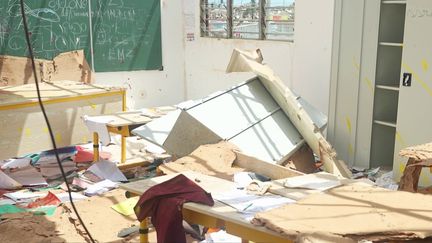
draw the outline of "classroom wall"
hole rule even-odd
[[[324,0],[320,1],[306,0],[296,1],[295,42],[277,41],[262,41],[231,39],[200,38],[199,0],[184,0],[184,22],[192,26],[185,25],[185,45],[186,51],[185,55],[186,61],[185,72],[188,98],[197,98],[218,90],[225,89],[245,79],[249,75],[225,74],[225,69],[233,48],[252,49],[261,48],[264,58],[264,62],[270,65],[287,86],[291,88],[304,97],[312,104],[326,114],[328,114],[332,40],[333,28],[334,0]],[[194,39],[190,40],[190,33],[194,32]]]
[[[228,88],[251,77],[251,74],[225,74],[225,69],[234,48],[249,49],[261,49],[264,57],[264,62],[271,66],[289,88],[293,89],[322,111],[327,114],[328,110],[331,55],[331,43],[333,27],[333,12],[334,0],[326,0],[318,1],[308,0],[296,1],[295,42],[204,38],[200,37],[199,0],[161,0],[162,31],[163,71],[110,72],[96,74],[97,83],[115,85],[122,85],[128,89],[128,108],[135,108],[174,104],[183,100],[200,98],[216,91]]]
[[[331,73],[331,66],[334,11],[334,0],[299,0],[296,1],[295,38],[295,45],[294,52],[292,88],[317,108],[328,115],[329,105],[330,79]]]
[[[129,109],[137,109],[145,107],[168,105],[175,104],[185,99],[184,70],[184,55],[183,38],[182,5],[181,1],[167,0],[161,0],[161,18],[162,40],[162,53],[163,71],[159,71],[155,70],[151,71],[113,72],[108,72],[96,73],[96,83],[110,85],[126,87],[127,91],[127,105]]]
[[[277,41],[243,40],[239,39],[221,39],[200,37],[200,11],[199,0],[183,0],[184,6],[184,10],[185,34],[184,38],[185,42],[185,54],[186,60],[185,73],[188,98],[192,99],[201,97],[216,91],[226,89],[240,82],[244,81],[253,75],[247,74],[225,74],[225,70],[230,58],[233,48],[248,49],[261,49],[264,57],[264,62],[270,65],[288,86],[292,78],[293,46],[293,42]],[[193,33],[193,38],[190,37]]]

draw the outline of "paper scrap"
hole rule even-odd
[[[3,161],[3,163],[1,167],[1,169],[6,170],[4,169],[21,168],[25,167],[30,166],[31,159],[29,158],[19,158],[15,159],[11,159]]]
[[[58,199],[63,203],[68,202],[70,202],[69,194],[66,192],[61,193],[55,194]],[[72,198],[74,202],[77,201],[81,200],[88,199],[88,197],[79,193],[73,192],[71,192]]]
[[[109,132],[107,127],[106,124],[114,120],[111,119],[106,117],[91,117],[86,115],[84,116],[83,117],[84,123],[85,123],[90,132],[96,132],[98,135],[100,140],[103,145],[107,145],[109,144],[111,140]]]
[[[112,189],[117,188],[118,184],[119,183],[117,183],[107,179],[100,182],[94,184],[90,186],[84,191],[85,195],[90,196],[96,195],[100,195]]]
[[[290,188],[302,188],[315,190],[324,191],[335,187],[341,185],[339,178],[331,174],[324,172],[319,172],[321,173],[310,174],[299,176],[288,178],[285,181],[284,186]]]
[[[260,195],[249,194],[244,190],[240,190],[237,189],[218,194],[214,194],[213,198],[226,204],[234,208],[239,212],[243,214],[246,219],[252,219],[255,213],[261,212],[278,207],[282,205],[296,202],[295,200],[284,197],[277,195],[270,194]]]
[[[0,205],[15,204],[16,202],[10,199],[6,198],[4,199],[0,199]]]
[[[4,196],[9,198],[15,201],[16,202],[29,201],[29,200],[43,196],[47,195],[45,194],[41,194],[31,193],[20,191],[15,191],[17,192],[5,193]]]
[[[110,207],[112,208],[117,212],[123,215],[128,216],[134,214],[134,208],[137,203],[139,199],[139,197],[132,197],[120,203],[116,204]]]
[[[0,169],[0,188],[3,189],[14,189],[21,188],[22,186],[22,185],[10,177],[2,171]]]
[[[28,204],[27,207],[28,208],[34,208],[44,206],[54,205],[56,206],[60,204],[61,202],[59,198],[54,194],[50,192],[48,192],[48,194],[44,197],[36,199],[35,201]]]
[[[108,161],[99,161],[90,166],[87,171],[89,171],[93,173],[97,176],[104,179],[107,179],[114,182],[119,182],[128,181],[124,174],[120,171],[115,163]]]

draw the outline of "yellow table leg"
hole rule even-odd
[[[148,218],[145,218],[142,222],[141,220],[139,232],[140,234],[140,243],[148,243],[148,231],[149,233],[148,224]]]
[[[93,162],[95,162],[99,161],[99,138],[98,133],[94,132],[93,135],[93,154],[94,152]]]
[[[122,135],[121,138],[121,163],[125,163],[126,161],[126,137]]]

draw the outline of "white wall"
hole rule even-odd
[[[127,104],[129,109],[138,109],[144,107],[148,107],[175,104],[185,99],[184,72],[184,64],[183,29],[182,2],[177,0],[161,0],[161,17],[162,39],[162,60],[164,71],[144,71],[122,72],[112,72],[96,73],[96,83],[117,86],[121,86],[127,88]]]
[[[300,0],[296,2],[296,13],[295,42],[275,41],[266,41],[200,38],[199,0],[161,0],[162,34],[162,46],[164,71],[147,71],[96,73],[97,83],[113,85],[122,85],[128,89],[128,108],[137,108],[162,105],[171,105],[183,100],[199,98],[216,91],[228,88],[253,76],[249,74],[225,74],[225,69],[234,48],[251,49],[261,48],[264,58],[264,62],[271,66],[286,84],[327,115],[328,106],[331,54],[331,45],[333,25],[333,10],[334,0]],[[193,33],[193,40],[187,38],[189,33]]]
[[[244,81],[253,75],[247,74],[225,74],[225,70],[230,58],[233,48],[250,49],[261,49],[264,57],[264,62],[270,65],[279,76],[289,85],[289,82],[292,78],[293,43],[289,42],[275,41],[261,41],[251,40],[229,39],[204,38],[200,37],[199,0],[184,0],[185,24],[185,33],[186,63],[185,70],[187,89],[187,95],[189,99],[193,99],[205,96],[216,91],[228,88],[240,82]],[[186,40],[186,34],[194,31],[194,40],[190,41]]]
[[[334,0],[298,0],[296,2],[295,15],[295,42],[294,55],[292,88],[299,94],[324,113],[328,115],[331,68],[334,9]]]

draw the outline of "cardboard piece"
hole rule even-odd
[[[429,207],[432,203],[432,196],[428,195],[397,191],[392,191],[382,188],[365,185],[361,183],[354,183],[331,189],[324,193],[313,194],[299,201],[295,204],[288,205],[255,215],[254,221],[262,224],[285,235],[295,237],[300,232],[304,235],[314,234],[342,236],[356,239],[377,240],[390,240],[424,238],[432,235],[430,224],[432,220],[432,212]]]
[[[227,68],[227,73],[236,72],[252,72],[256,74],[268,91],[280,106],[303,137],[314,152],[315,154],[319,155],[320,159],[324,164],[325,169],[329,172],[338,175],[349,178],[351,173],[344,162],[337,160],[336,153],[330,144],[329,144],[321,133],[318,126],[314,123],[290,89],[284,85],[281,79],[274,73],[272,69],[262,63],[263,58],[260,51],[244,51],[236,49],[234,50]]]
[[[61,53],[52,60],[36,59],[36,71],[39,81],[52,82],[63,80],[68,80],[86,83],[90,83],[94,81],[94,76],[88,64],[85,59],[83,50],[78,50]],[[0,65],[1,69],[0,76],[0,86],[14,86],[32,83],[34,83],[33,71],[32,70],[31,60],[26,57],[20,57],[3,55],[5,56],[0,56]]]
[[[172,174],[187,171],[194,171],[199,173],[229,180],[232,180],[234,174],[237,172],[243,171],[244,169],[232,166],[236,158],[236,155],[234,151],[235,146],[225,141],[215,144],[201,145],[189,155],[172,162],[160,165],[159,168],[164,174]]]

